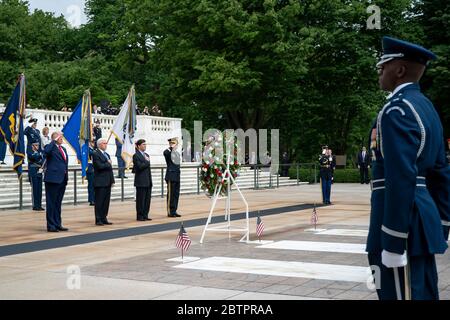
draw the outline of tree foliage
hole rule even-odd
[[[380,0],[376,3],[381,9],[381,30],[368,30],[365,25],[369,15],[365,10],[373,1],[350,0],[86,0],[87,23],[78,28],[71,28],[64,19],[39,10],[31,13],[25,0],[0,0],[0,102],[6,103],[19,72],[27,74],[29,103],[34,107],[57,109],[64,105],[74,107],[84,89],[91,88],[94,104],[107,99],[117,106],[122,102],[130,85],[135,83],[139,106],[159,104],[165,115],[184,118],[184,127],[192,129],[194,120],[203,120],[203,127],[230,128],[279,128],[282,149],[291,152],[291,159],[306,161],[313,159],[321,144],[330,144],[336,154],[354,154],[360,146],[367,143],[368,131],[377,112],[383,103],[384,95],[377,86],[377,75],[374,66],[381,49],[381,36],[385,34],[424,44],[439,55],[439,60],[432,64],[425,76],[423,87],[439,109],[448,137],[450,124],[449,15],[450,4],[444,0]]]

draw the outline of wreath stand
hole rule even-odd
[[[230,166],[230,153],[228,150],[227,159],[227,167],[224,173],[224,177],[223,181],[227,181],[227,195],[223,197],[220,196],[220,193],[223,187],[223,183],[218,183],[215,187],[211,209],[201,237],[200,242],[202,244],[207,230],[221,232],[228,232],[229,240],[231,237],[231,232],[236,232],[243,231],[244,233],[243,237],[238,241],[249,243],[249,215],[248,204],[239,187],[231,173],[229,168]],[[244,203],[246,208],[246,227],[241,227],[231,226],[231,185],[231,181],[236,187],[241,199]],[[210,226],[212,215],[214,211],[216,204],[219,199],[223,199],[226,201],[225,214],[225,221],[227,221],[227,226],[212,227]]]

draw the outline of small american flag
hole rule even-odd
[[[182,224],[178,235],[176,241],[176,247],[181,249],[183,253],[183,251],[187,251],[191,243],[191,241],[188,235],[185,230],[183,225]]]
[[[311,218],[311,224],[314,224],[315,228],[318,221],[318,216],[316,211],[316,207],[314,204],[314,206]]]
[[[264,224],[259,216],[257,218],[256,232],[256,236],[257,234],[258,238],[260,238],[264,230]]]

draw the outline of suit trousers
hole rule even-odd
[[[46,210],[47,230],[55,230],[62,227],[61,214],[61,207],[67,183],[65,182],[59,184],[55,183],[45,182],[46,204]]]
[[[111,194],[111,186],[107,186],[109,187],[95,187],[94,193],[95,197],[95,219],[96,223],[104,223],[108,221],[107,218],[108,213],[109,209]]]
[[[369,183],[369,178],[368,167],[366,166],[360,166],[360,180],[361,184],[368,183]]]
[[[144,219],[148,218],[150,208],[151,198],[151,192],[152,188],[150,187],[136,187],[136,205],[137,219]]]

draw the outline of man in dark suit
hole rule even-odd
[[[54,132],[52,135],[52,142],[46,145],[44,149],[45,165],[46,168],[44,177],[47,208],[46,207],[47,230],[49,232],[68,231],[68,229],[62,226],[61,215],[61,207],[68,179],[68,155],[66,149],[62,147],[63,139],[63,134],[60,132]]]
[[[92,155],[94,170],[95,215],[96,225],[102,226],[103,225],[111,225],[112,223],[107,220],[107,217],[109,209],[111,193],[111,189],[115,182],[113,173],[111,157],[106,151],[107,145],[107,140],[101,137],[97,142],[97,148]]]
[[[370,167],[370,157],[364,146],[361,151],[358,154],[358,167],[360,170],[360,180],[361,184],[365,184],[364,183],[368,184],[369,182],[368,170]]]
[[[28,159],[28,175],[32,190],[32,195],[33,211],[43,211],[46,209],[42,208],[42,172],[41,168],[43,164],[44,159],[41,151],[39,151],[39,142],[32,143],[32,151],[27,153]]]
[[[168,140],[169,142],[169,148],[165,150],[163,154],[167,165],[167,168],[165,176],[165,180],[167,184],[168,191],[167,196],[167,213],[168,217],[178,217],[182,216],[177,213],[178,202],[180,189],[180,170],[181,156],[177,150],[178,144],[178,138],[172,138]]]
[[[150,206],[151,200],[152,180],[150,160],[149,155],[145,152],[146,148],[146,144],[144,139],[139,139],[136,143],[136,151],[133,157],[133,172],[135,175],[134,185],[136,188],[136,202],[137,220],[140,221],[153,220],[148,217]]]

